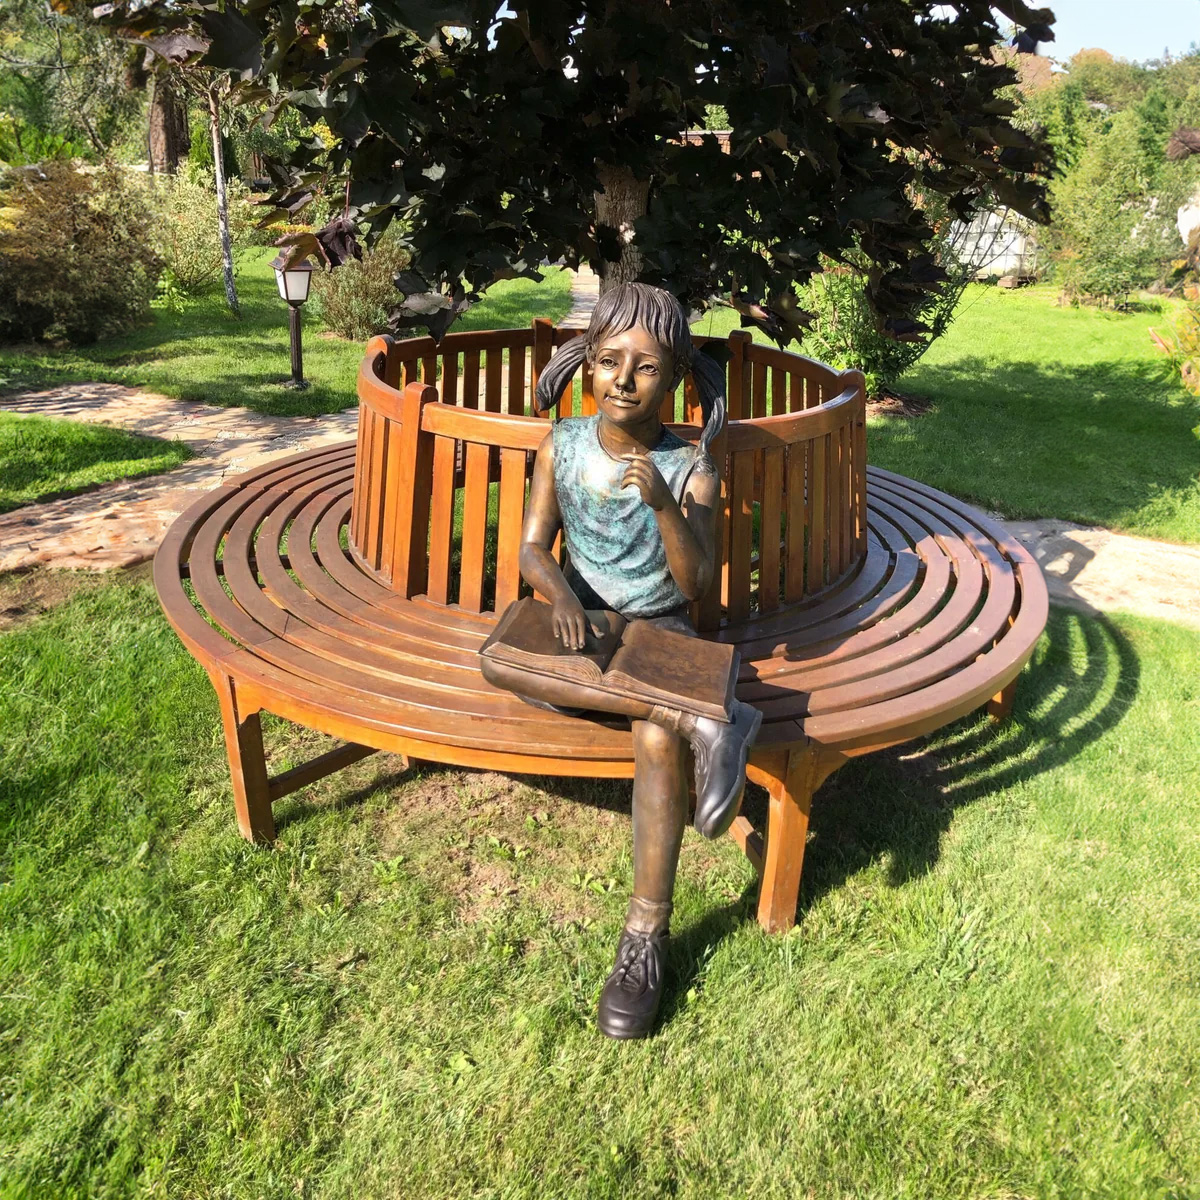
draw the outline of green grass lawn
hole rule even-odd
[[[900,384],[903,390],[933,398],[933,410],[919,419],[881,418],[871,421],[869,452],[873,462],[933,484],[1010,517],[1057,517],[1180,542],[1200,542],[1200,443],[1191,431],[1200,423],[1200,402],[1185,392],[1149,339],[1148,328],[1168,322],[1168,315],[1057,308],[1051,286],[1011,292],[979,286],[969,290],[952,329]],[[240,323],[227,316],[219,290],[176,315],[160,311],[152,326],[123,338],[76,350],[0,349],[0,380],[10,388],[96,380],[144,386],[185,398],[246,406],[274,414],[312,414],[345,408],[354,402],[354,379],[362,346],[319,336],[315,320],[305,326],[305,371],[315,386],[298,395],[279,386],[288,369],[286,319],[268,265],[272,250],[247,254],[239,281],[246,314]],[[570,307],[568,274],[551,270],[542,286],[519,280],[496,286],[459,328],[524,326],[535,313],[560,319]],[[737,323],[731,310],[717,310],[696,325],[699,332],[725,333]]]
[[[1152,346],[1148,330],[1170,324],[1170,311],[1122,313],[1056,306],[1057,289],[1049,285],[1014,291],[979,285],[968,290],[951,329],[899,384],[899,390],[933,399],[934,410],[916,420],[882,416],[869,424],[868,454],[873,463],[921,480],[1013,518],[1055,517],[1178,542],[1200,542],[1200,442],[1192,431],[1200,422],[1200,402],[1183,389],[1165,357]],[[723,333],[738,326],[731,310],[717,310],[696,326],[697,331]]]
[[[916,747],[850,764],[817,798],[797,930],[771,939],[754,925],[752,873],[731,842],[686,837],[663,1029],[644,1045],[606,1042],[592,1028],[595,995],[609,967],[630,881],[628,785],[528,779],[432,767],[399,774],[397,759],[373,759],[280,803],[281,835],[275,850],[253,849],[235,835],[217,708],[208,681],[163,621],[147,581],[90,585],[57,611],[0,638],[0,1192],[3,1196],[799,1197],[1193,1197],[1200,1177],[1200,792],[1200,635],[1140,619],[1096,620],[1056,610],[1006,726],[971,719]],[[321,747],[320,737],[271,725],[274,771]]]
[[[0,411],[0,513],[53,496],[73,494],[112,480],[156,474],[171,468],[192,457],[189,449],[184,443],[163,441],[104,426],[33,416],[20,416]]]
[[[237,283],[243,312],[240,321],[229,315],[220,287],[189,303],[181,312],[156,311],[152,324],[135,332],[86,347],[64,349],[0,346],[0,387],[7,390],[47,387],[73,382],[108,382],[148,388],[170,396],[225,406],[244,406],[271,415],[311,415],[339,411],[356,404],[355,378],[364,345],[322,334],[320,324],[306,309],[303,336],[304,375],[313,386],[298,393],[280,386],[290,375],[287,308],[279,298],[270,261],[278,251],[268,247],[243,253]],[[526,326],[535,314],[559,320],[571,309],[569,272],[548,267],[542,285],[524,279],[501,282],[455,326],[456,330]]]

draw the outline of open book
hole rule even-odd
[[[615,613],[591,610],[586,613],[589,625],[583,650],[566,649],[552,631],[552,606],[529,596],[510,604],[481,650],[481,655],[531,673],[573,681],[623,696],[682,710],[695,715],[727,721],[740,660],[733,646],[690,637],[660,628],[644,620],[627,620]],[[599,637],[592,632],[592,624],[604,631]]]

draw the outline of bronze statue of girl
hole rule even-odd
[[[552,408],[585,357],[591,367],[596,416],[558,419],[537,453],[520,554],[521,576],[551,603],[554,633],[568,649],[583,650],[590,629],[586,610],[608,610],[695,637],[688,606],[705,593],[713,577],[720,480],[708,448],[725,423],[724,371],[712,358],[694,351],[686,316],[674,297],[660,289],[632,282],[600,298],[585,335],[562,346],[543,371],[536,394],[539,410]],[[594,711],[623,714],[631,720],[635,760],[633,793],[634,887],[615,964],[601,995],[597,1022],[609,1037],[638,1037],[650,1032],[659,1005],[673,890],[688,801],[684,741],[693,748],[697,802],[694,826],[708,838],[727,831],[741,803],[747,757],[762,718],[754,707],[734,701],[724,722],[613,694],[570,680],[531,675],[518,668],[484,660],[483,671],[488,680],[536,704],[569,712]],[[689,370],[698,386],[705,425],[696,447],[662,426],[659,409]],[[561,528],[569,563],[565,574],[550,551]]]

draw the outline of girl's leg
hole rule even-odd
[[[634,721],[646,721],[655,707],[646,702],[620,696],[570,680],[543,676],[488,659],[482,659],[481,664],[482,675],[494,686],[510,691],[519,696],[561,707],[623,715]]]
[[[643,721],[634,721],[632,728],[635,757],[635,772],[633,788],[633,851],[634,869],[633,892],[626,923],[626,928],[649,934],[665,932],[669,923],[677,866],[686,818],[688,797],[684,761],[684,741],[659,726]]]
[[[614,966],[602,990],[597,1013],[600,1030],[613,1038],[645,1037],[653,1026],[660,1003],[666,957],[666,943],[678,857],[686,815],[687,795],[682,740],[659,726],[636,720],[632,726],[635,752],[635,774],[633,796],[634,887]]]
[[[736,816],[744,787],[747,760],[763,717],[752,706],[735,700],[729,719],[722,721],[686,714],[680,710],[616,695],[574,681],[545,677],[487,659],[482,662],[482,674],[493,684],[531,700],[569,710],[587,710],[625,715],[633,722],[651,724],[665,734],[674,734],[691,742],[695,762],[697,801],[695,826],[704,837],[715,838],[726,832]]]

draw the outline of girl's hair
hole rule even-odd
[[[672,391],[690,370],[698,391],[705,423],[698,442],[697,469],[707,473],[716,473],[709,452],[710,444],[724,426],[726,413],[725,370],[712,358],[702,352],[695,355],[687,317],[676,298],[664,290],[637,282],[624,284],[604,294],[597,303],[585,334],[566,343],[553,355],[539,377],[535,398],[537,410],[544,413],[556,405],[582,361],[594,362],[596,350],[604,340],[638,326],[644,329],[671,354],[673,364]]]

